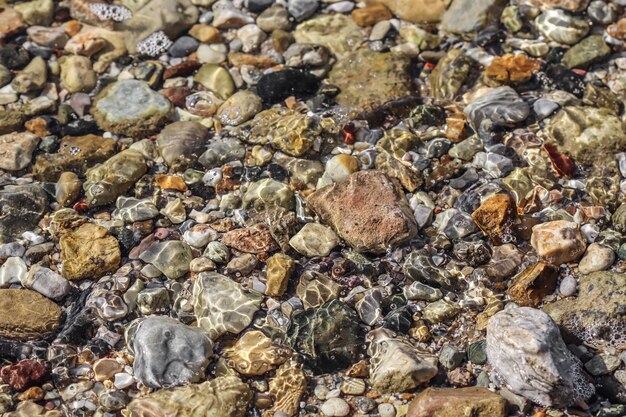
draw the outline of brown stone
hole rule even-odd
[[[12,365],[7,365],[0,369],[0,375],[5,383],[9,385],[13,390],[22,391],[30,386],[39,382],[48,374],[45,364],[36,360],[30,360],[26,359]]]
[[[159,188],[164,189],[172,189],[183,192],[186,192],[188,189],[187,185],[184,180],[181,176],[164,174],[157,174],[155,177],[155,183]]]
[[[116,141],[112,139],[89,134],[84,136],[67,136],[62,139],[58,152],[54,154],[49,154],[45,153],[38,156],[33,167],[33,174],[39,181],[56,182],[63,171],[70,171],[75,173],[81,175],[89,168],[98,163],[103,162],[115,154],[117,147]]]
[[[485,388],[475,387],[469,387],[467,388],[428,388],[420,393],[410,404],[406,417],[465,417],[469,416],[476,417],[507,417],[507,401],[499,395],[492,392]]]
[[[257,376],[262,375],[274,369],[287,360],[291,354],[290,349],[282,347],[272,344],[271,339],[258,330],[254,330],[246,333],[230,348],[224,349],[224,355],[234,369],[242,375],[249,376]]]
[[[173,104],[178,107],[186,107],[186,97],[195,92],[191,88],[187,87],[171,87],[169,88],[163,89],[159,91],[162,94]]]
[[[228,54],[228,58],[229,62],[232,66],[238,67],[244,65],[248,65],[253,66],[260,69],[264,69],[269,68],[278,64],[278,63],[274,58],[267,56],[261,56],[250,54],[243,53],[239,52],[233,52]]]
[[[586,251],[586,243],[576,223],[563,220],[557,220],[535,225],[532,230],[531,244],[539,256],[547,262],[554,265],[558,265],[578,259]]]
[[[194,73],[198,69],[202,66],[201,62],[189,59],[175,65],[167,68],[163,73],[163,79],[166,80],[170,78],[177,77],[188,76]]]
[[[27,340],[49,336],[57,330],[61,316],[61,310],[59,306],[39,293],[34,291],[22,289],[0,289],[0,336],[11,339]]]
[[[194,24],[189,31],[189,35],[193,37],[197,40],[202,43],[215,43],[221,41],[222,37],[220,31],[215,27],[209,25],[203,24]]]
[[[467,137],[467,129],[466,131],[467,121],[466,116],[462,113],[454,113],[446,118],[446,125],[445,134],[448,139],[454,142],[459,142]]]
[[[292,258],[282,253],[277,253],[269,258],[268,257],[266,272],[267,278],[265,295],[279,297],[285,293],[291,275],[294,269],[295,264]]]
[[[529,267],[512,279],[511,283],[508,290],[508,294],[511,300],[522,306],[536,307],[540,304],[544,297],[553,293],[556,288],[558,276],[558,270],[554,267],[544,262],[541,262]]]
[[[95,362],[93,366],[94,376],[95,381],[101,382],[113,378],[115,374],[121,372],[123,369],[123,365],[114,359],[110,358],[102,358]]]
[[[21,14],[12,8],[8,8],[0,12],[0,41],[7,37],[17,33],[26,29],[27,25],[23,20]]]
[[[486,83],[493,86],[505,84],[510,84],[523,83],[528,81],[536,71],[538,71],[541,65],[539,61],[529,58],[523,54],[506,54],[502,56],[496,56],[491,63],[485,70],[484,75]]]
[[[355,9],[351,12],[352,18],[356,24],[362,27],[372,26],[381,21],[390,19],[393,17],[388,8],[383,4],[373,4],[373,5]]]
[[[119,267],[121,256],[118,240],[109,234],[105,228],[92,223],[85,223],[75,230],[63,235],[60,240],[61,254],[63,261],[62,275],[69,280],[91,279],[97,279]]]
[[[472,213],[472,218],[485,235],[489,237],[494,243],[498,245],[503,243],[504,236],[510,233],[510,229],[515,218],[516,212],[516,208],[514,200],[507,194],[496,194],[483,202],[479,208]]]
[[[345,181],[327,186],[311,194],[308,199],[308,204],[320,217],[323,223],[330,225],[336,231],[338,235],[359,252],[384,253],[387,249],[401,245],[414,237],[417,232],[417,226],[413,215],[403,192],[397,184],[379,170],[366,170],[351,174]]]
[[[307,389],[307,380],[302,368],[295,360],[290,360],[281,366],[277,371],[275,376],[269,381],[269,395],[275,400],[271,411],[264,413],[263,417],[270,417],[279,412],[292,416],[295,415],[300,408],[300,400]]]
[[[272,236],[268,227],[264,224],[259,223],[250,227],[232,230],[227,232],[223,238],[223,243],[227,246],[234,248],[242,252],[253,253],[261,253],[274,251],[278,249],[278,245]]]
[[[446,0],[368,0],[367,4],[376,4],[380,3],[385,5],[392,11],[394,15],[401,19],[411,22],[434,22],[439,21],[441,16],[446,9],[446,5],[450,2]]]

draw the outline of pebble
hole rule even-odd
[[[576,224],[575,223],[561,220],[554,221],[543,223],[533,227],[532,231],[531,244],[539,256],[545,259],[551,264],[558,265],[575,260],[583,254],[586,248],[586,244]]]
[[[330,398],[323,403],[320,409],[324,415],[331,417],[340,417],[347,416],[350,412],[350,407],[348,403],[344,400],[340,398]]]
[[[588,274],[592,272],[601,271],[609,268],[615,260],[615,252],[610,248],[597,243],[592,243],[587,247],[587,251],[580,261],[578,268],[579,272],[583,274]]]
[[[339,244],[339,240],[337,236],[331,228],[315,223],[307,223],[299,232],[290,239],[289,243],[295,250],[304,255],[309,257],[322,256],[327,256],[333,248]]]

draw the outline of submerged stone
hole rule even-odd
[[[176,240],[172,240],[153,244],[139,256],[141,260],[151,264],[163,273],[168,279],[177,279],[186,274],[189,270],[189,265],[193,258],[191,248],[184,242]]]
[[[43,215],[48,203],[48,198],[46,192],[41,188],[35,185],[8,185],[0,190],[0,243],[7,243],[17,238],[24,232],[33,230]]]
[[[107,229],[92,223],[85,223],[75,230],[63,235],[60,240],[61,256],[63,263],[62,273],[64,277],[71,280],[90,279],[96,279],[118,268],[121,260],[121,253],[117,239],[109,234]]]
[[[62,312],[59,306],[42,295],[34,291],[21,289],[0,289],[0,336],[10,339],[27,340],[42,338],[50,335],[56,331],[59,326]]]

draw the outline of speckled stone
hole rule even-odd
[[[591,64],[606,57],[611,53],[611,49],[604,41],[601,35],[591,35],[573,46],[565,53],[562,59],[562,63],[568,68],[586,68]]]
[[[45,191],[41,187],[34,185],[8,185],[0,189],[0,243],[10,242],[19,237],[22,233],[33,230],[43,215],[48,203],[48,197]]]
[[[509,415],[507,401],[500,395],[485,388],[477,387],[468,387],[464,388],[429,388],[419,393],[417,397],[411,402],[406,417],[444,417],[452,415],[460,410],[467,410],[473,417],[505,417]]]
[[[69,280],[96,279],[118,268],[121,261],[121,253],[117,239],[109,234],[105,228],[92,223],[85,223],[75,230],[63,235],[60,240],[61,252],[61,259],[63,260],[62,275]]]
[[[586,248],[586,244],[576,223],[560,220],[540,224],[533,227],[532,231],[531,244],[536,251],[538,255],[551,264],[558,265],[578,259],[584,252]]]
[[[545,11],[536,18],[535,23],[540,32],[550,40],[564,44],[573,45],[580,41],[589,32],[589,25],[584,19],[578,18],[560,9],[550,9]]]

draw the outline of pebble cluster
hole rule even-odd
[[[0,0],[0,413],[1,417],[388,417],[626,417],[626,0]]]

